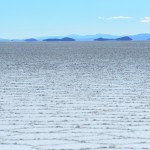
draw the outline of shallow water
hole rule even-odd
[[[46,43],[0,43],[0,149],[3,150],[90,150],[102,150],[106,149],[113,150],[137,150],[150,149],[150,42],[54,42]]]

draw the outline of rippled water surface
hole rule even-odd
[[[107,149],[112,150],[150,150],[150,42],[55,42],[49,43],[0,43],[0,150],[103,150]]]

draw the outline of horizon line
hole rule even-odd
[[[33,38],[37,38],[52,37],[61,37],[76,36],[90,36],[99,35],[103,35],[118,36],[130,36],[137,35],[146,34],[150,34],[150,33],[137,33],[133,34],[135,33],[131,34],[116,34],[102,33],[88,34],[79,34],[73,33],[73,34],[59,35],[45,35],[41,36],[43,35],[39,36],[35,36],[37,37],[33,36],[28,37],[16,38],[8,38],[10,37],[6,38],[0,37],[0,40],[20,40]]]

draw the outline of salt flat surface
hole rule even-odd
[[[0,150],[103,150],[107,149],[112,150],[150,150],[150,42],[59,42],[51,42],[49,43],[0,43]]]

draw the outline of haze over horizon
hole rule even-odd
[[[149,10],[150,0],[125,0],[127,1],[121,0],[73,0],[75,1],[67,0],[54,0],[56,1],[48,0],[31,0],[22,1],[18,0],[0,0],[0,16],[1,20],[0,29],[0,38],[7,38],[11,39],[20,38],[39,37],[44,36],[63,36],[71,34],[87,35],[91,35],[100,33],[104,34],[121,35],[127,35],[143,33],[150,33],[150,14]]]

